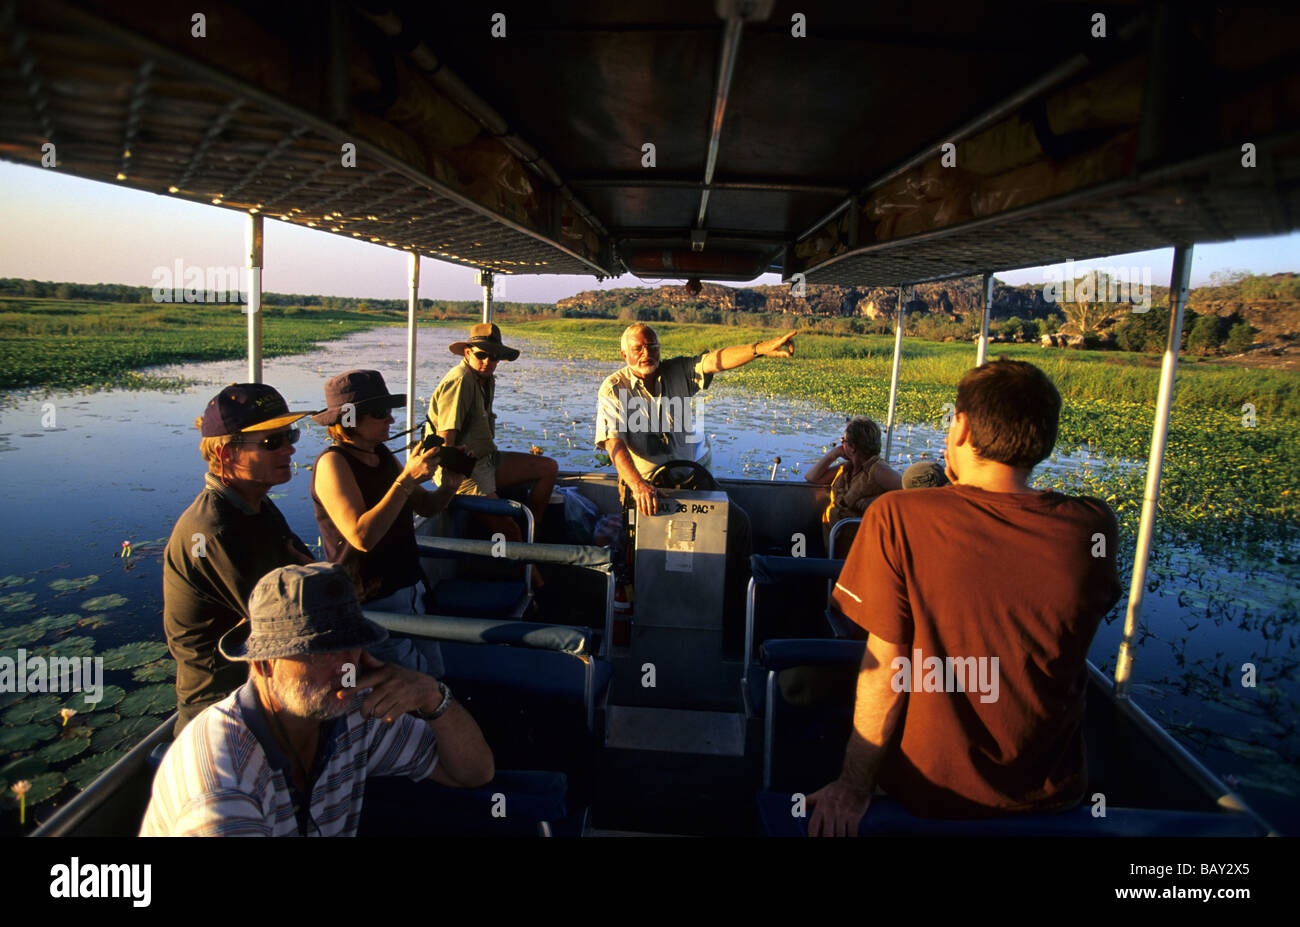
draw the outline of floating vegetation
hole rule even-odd
[[[63,615],[51,616],[44,616],[33,621],[29,626],[34,632],[39,631],[41,635],[54,631],[62,631],[76,626],[82,616],[74,613],[68,613]]]
[[[23,752],[43,741],[57,736],[59,728],[54,724],[45,725],[29,724],[15,727],[0,727],[0,753],[6,752],[10,753]]]
[[[17,575],[8,575],[0,578],[0,589],[25,585],[33,581],[30,577],[25,577]]]
[[[124,645],[109,651],[103,655],[105,669],[112,670],[129,669],[159,660],[168,654],[167,644],[157,641],[139,641]]]
[[[176,692],[174,686],[165,684],[147,686],[129,693],[117,706],[118,712],[126,717],[155,714],[174,710],[176,703]]]
[[[162,659],[135,669],[132,674],[133,679],[140,682],[160,682],[174,679],[176,674],[176,665],[173,659]]]
[[[51,764],[65,761],[79,755],[89,749],[91,744],[91,738],[87,736],[67,736],[59,739],[41,748],[35,755],[39,759]]]
[[[127,717],[116,724],[104,727],[94,732],[91,738],[91,748],[98,752],[120,747],[131,748],[161,723],[156,718],[144,717]]]
[[[13,592],[0,595],[0,608],[7,612],[15,612],[34,609],[35,594],[30,592]]]
[[[99,575],[91,574],[83,577],[69,579],[65,578],[52,580],[47,584],[50,589],[58,593],[83,590],[99,580]]]
[[[67,772],[67,780],[80,789],[87,787],[92,781],[126,754],[126,750],[119,749],[103,753],[98,753],[79,762],[70,768]]]
[[[125,696],[125,691],[118,685],[108,685],[103,687],[101,697],[97,702],[91,703],[86,700],[86,695],[94,693],[79,693],[72,698],[68,706],[79,712],[90,712],[99,711],[116,706]]]
[[[0,768],[0,791],[5,790],[13,783],[22,779],[29,779],[44,772],[47,768],[47,761],[34,756],[28,756],[13,761]]]
[[[121,720],[121,716],[114,712],[108,711],[104,711],[80,717],[77,723],[78,729],[90,730],[94,730],[114,724]]]
[[[52,798],[60,792],[67,784],[67,779],[63,772],[54,771],[41,774],[30,780],[31,784],[26,796],[27,806],[35,805]]]
[[[44,657],[67,657],[80,658],[93,656],[95,648],[95,642],[93,638],[86,636],[75,636],[65,638],[49,645],[39,647],[34,651],[38,655]]]
[[[6,710],[3,716],[3,724],[15,726],[55,720],[65,701],[61,696],[52,694],[45,695],[29,696],[12,707]]]
[[[26,693],[10,692],[0,692],[0,711],[23,700]]]
[[[77,626],[83,628],[91,630],[96,630],[113,624],[113,621],[101,615],[92,615],[81,619],[77,622]]]
[[[90,611],[104,611],[122,606],[128,601],[126,597],[119,594],[114,593],[93,598],[81,603],[81,607],[85,610]]]

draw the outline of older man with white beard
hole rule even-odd
[[[247,684],[204,711],[175,740],[155,777],[152,796],[141,830],[141,836],[353,836],[357,830],[368,776],[401,775],[461,788],[476,788],[494,778],[493,756],[472,716],[454,700],[448,686],[430,676],[374,659],[363,649],[385,640],[388,632],[364,617],[348,575],[337,564],[317,563],[275,569],[258,582],[249,601],[250,620],[225,633],[219,644],[224,657],[251,665]]]

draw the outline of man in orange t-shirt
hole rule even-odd
[[[809,835],[854,835],[878,784],[914,815],[963,819],[1071,807],[1083,799],[1086,784],[1083,726],[1087,652],[1101,619],[1118,600],[1121,591],[1116,567],[1117,523],[1109,507],[1100,500],[1031,489],[1028,482],[1033,467],[1048,456],[1055,444],[1061,399],[1052,382],[1034,365],[1002,359],[968,371],[958,386],[955,416],[946,437],[946,466],[951,485],[922,492],[888,493],[870,506],[835,588],[834,600],[843,613],[869,632],[857,688],[854,723],[840,778],[810,796]]]

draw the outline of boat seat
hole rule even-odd
[[[751,574],[746,605],[745,635],[741,682],[742,700],[747,718],[763,715],[765,683],[764,674],[753,672],[753,653],[757,633],[755,623],[759,588],[801,579],[818,578],[827,580],[828,591],[842,568],[843,561],[823,558],[751,555]]]
[[[1232,837],[1259,836],[1263,833],[1249,815],[1227,812],[1200,812],[1110,807],[1104,817],[1093,817],[1091,805],[1086,804],[1064,812],[1033,813],[975,820],[945,820],[916,817],[906,812],[898,802],[886,796],[877,795],[859,826],[859,836],[924,836],[1117,837]],[[763,792],[758,795],[758,808],[764,835],[801,837],[807,835],[808,816],[795,817],[795,798],[789,792]],[[819,789],[824,782],[809,787]]]
[[[522,582],[496,581],[481,581],[461,579],[448,579],[438,583],[429,594],[428,611],[435,614],[484,618],[503,617],[518,617],[522,615],[529,599],[528,591]]]
[[[581,830],[581,814],[569,815],[567,779],[562,772],[499,770],[491,782],[476,789],[458,789],[427,781],[414,782],[404,777],[378,777],[368,778],[358,831],[360,837],[488,836],[577,835]]]

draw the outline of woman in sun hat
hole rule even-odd
[[[342,565],[356,585],[358,597],[368,610],[423,614],[423,586],[414,531],[413,515],[432,516],[446,509],[460,478],[444,467],[444,483],[434,492],[422,487],[438,467],[440,447],[411,453],[404,467],[384,444],[394,420],[391,410],[405,405],[405,394],[390,394],[381,374],[375,370],[352,370],[331,378],[326,385],[326,409],[312,418],[326,427],[334,443],[315,462],[311,496],[327,560]],[[442,671],[441,654],[436,642],[390,639],[374,653],[380,659],[439,676]]]

